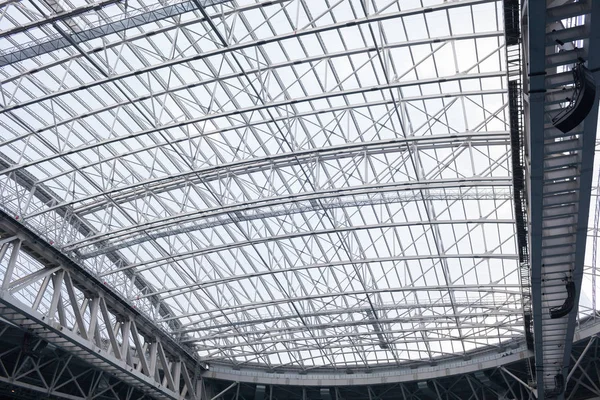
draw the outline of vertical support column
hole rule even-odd
[[[2,292],[8,290],[10,283],[18,257],[21,245],[21,240],[17,238],[14,242],[12,251],[2,283],[1,288]],[[9,243],[6,243],[2,250],[2,257],[6,253],[6,249]]]
[[[174,384],[174,385],[173,389],[177,392],[179,392],[181,376],[181,364],[182,364],[181,360],[177,360],[179,361],[174,361],[172,364],[172,373]]]
[[[117,342],[113,329],[111,325],[111,321],[106,304],[103,298],[100,298],[100,308],[104,321],[106,330],[108,334],[111,346],[113,350],[115,357],[120,360],[122,359],[120,349]]]
[[[90,322],[88,330],[88,337],[95,339],[97,346],[99,338],[95,337],[95,331],[97,326],[97,322],[100,297],[94,297],[91,302],[90,309]]]
[[[51,300],[50,307],[48,311],[48,317],[53,320],[57,311],[61,295],[63,279],[65,271],[60,271],[52,275],[53,291],[52,299]]]
[[[156,380],[158,376],[156,368],[157,354],[157,347],[158,345],[156,340],[153,340],[150,345],[150,353],[149,368],[150,376],[155,378]]]
[[[121,323],[122,344],[122,348],[121,353],[124,359],[128,365],[131,365],[131,359],[129,351],[129,343],[130,335],[131,321],[127,320]]]
[[[88,340],[88,335],[87,330],[84,323],[83,317],[80,311],[77,300],[74,287],[69,274],[65,272],[64,280],[67,291],[71,305],[71,308],[76,320],[76,325],[79,329],[79,333],[84,339]]]
[[[1,262],[5,255],[13,238],[10,238],[0,241],[0,246],[1,244],[0,251],[0,262]]]

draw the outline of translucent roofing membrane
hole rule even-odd
[[[3,2],[0,17],[0,169],[0,207],[84,266],[210,362],[305,369],[373,367],[459,356],[524,336],[512,198],[502,6],[500,1],[281,0],[269,1],[103,1],[95,9],[83,1],[25,0]],[[35,260],[22,258],[21,267],[30,269]]]

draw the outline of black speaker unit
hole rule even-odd
[[[596,92],[596,85],[594,77],[591,71],[582,64],[578,64],[572,69],[575,85],[575,90],[568,106],[552,120],[554,126],[564,133],[568,133],[584,121],[594,105]]]
[[[575,300],[576,290],[575,284],[573,281],[569,281],[566,285],[567,297],[564,302],[561,306],[555,307],[550,308],[550,315],[552,319],[563,317],[569,314],[572,309],[573,309]]]

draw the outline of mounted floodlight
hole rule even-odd
[[[573,281],[569,281],[566,285],[567,293],[567,297],[562,305],[558,307],[552,307],[550,310],[550,315],[552,319],[563,317],[570,313],[574,306],[576,290],[575,284]]]
[[[573,95],[568,106],[563,109],[552,121],[555,127],[565,133],[567,133],[583,122],[591,110],[595,100],[596,90],[596,86],[594,77],[591,71],[582,64],[577,64],[572,70],[574,78],[575,86]]]

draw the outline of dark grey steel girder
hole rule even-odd
[[[600,58],[594,50],[600,42],[600,25],[595,22],[600,16],[600,4],[596,1],[582,1],[577,3],[577,10],[563,7],[564,1],[548,3],[529,1],[524,8],[525,23],[524,36],[525,58],[523,65],[528,67],[524,97],[527,144],[525,151],[529,160],[526,179],[529,194],[530,248],[535,361],[538,398],[564,398],[564,381],[571,362],[570,353],[578,312],[578,306],[582,283],[592,179],[598,110],[598,98],[587,117],[579,126],[566,133],[558,130],[548,120],[561,110],[547,103],[546,93],[557,87],[574,85],[571,69],[576,62],[585,62],[599,80]],[[566,48],[581,47],[589,49],[587,60],[565,60],[563,65],[557,68],[555,58],[548,62],[548,57]],[[563,305],[568,297],[565,281],[574,283],[576,290],[572,300],[574,305],[566,316],[552,318],[549,309]],[[552,146],[564,144],[567,139],[575,144],[566,152],[556,153],[551,150]],[[581,18],[563,24],[576,11]]]
[[[576,254],[575,267],[573,274],[573,279],[579,287],[576,293],[574,301],[574,311],[569,314],[568,319],[566,336],[567,340],[563,349],[562,373],[566,381],[568,380],[569,367],[572,363],[571,354],[575,330],[578,323],[578,317],[577,313],[584,272],[585,252],[591,199],[594,162],[594,153],[593,149],[597,136],[598,106],[599,108],[598,95],[597,93],[595,102],[592,110],[584,122],[581,176],[580,201],[577,231],[577,243],[581,243]],[[600,42],[600,2],[590,0],[590,13],[585,15],[586,23],[589,27],[589,34],[584,43],[584,48],[588,49],[588,56],[587,60],[588,66],[594,73],[597,84],[600,80],[600,56],[598,49]],[[575,9],[576,15],[581,15],[583,10],[589,10],[582,4],[579,9]],[[552,17],[557,19],[561,17],[562,9],[560,14]],[[567,8],[567,16],[572,8]]]

